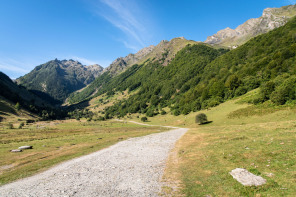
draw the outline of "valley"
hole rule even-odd
[[[234,29],[227,28],[218,32],[203,42],[191,40],[181,37],[163,40],[156,45],[151,45],[126,56],[117,58],[106,68],[87,60],[88,67],[76,60],[61,60],[55,59],[39,65],[30,72],[14,80],[10,79],[4,72],[0,73],[0,194],[19,196],[22,189],[12,192],[15,183],[22,185],[29,179],[35,186],[25,185],[23,191],[33,191],[33,196],[53,196],[57,195],[82,196],[95,196],[99,194],[103,196],[254,196],[296,196],[296,178],[296,131],[296,4],[278,8],[266,8],[260,18],[251,19]],[[228,173],[236,168],[243,168],[266,180],[266,184],[259,186],[243,186]],[[33,149],[11,152],[24,145],[33,146]],[[204,124],[197,119],[200,114],[206,117]],[[96,165],[108,169],[103,175]],[[60,180],[69,180],[64,188]],[[80,171],[84,173],[84,178],[79,182]],[[82,160],[90,164],[84,169]],[[57,183],[48,188],[47,182]],[[38,185],[42,185],[41,189],[34,190]],[[62,177],[63,172],[71,176]],[[138,186],[134,179],[142,183]]]

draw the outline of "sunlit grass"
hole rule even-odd
[[[256,106],[247,104],[243,101],[249,99],[252,95],[247,95],[224,103],[214,108],[190,114],[186,116],[177,116],[167,115],[150,118],[150,124],[171,124],[182,127],[187,127],[191,128],[177,143],[175,150],[175,156],[169,159],[164,178],[165,181],[176,183],[172,185],[173,190],[176,186],[180,187],[178,192],[174,191],[174,196],[296,196],[296,150],[295,146],[296,142],[296,108],[293,106],[274,106],[268,103]],[[236,168],[244,168],[255,174],[259,175],[267,179],[267,184],[259,187],[245,187],[232,178],[229,172]],[[212,123],[204,125],[197,125],[194,121],[194,117],[201,112],[206,114]],[[164,193],[170,190],[166,188]]]
[[[80,122],[71,120],[64,122],[60,121],[54,122],[42,122],[32,125],[28,125],[23,129],[4,129],[0,130],[0,183],[3,184],[13,181],[20,178],[23,178],[44,170],[58,163],[105,148],[122,140],[132,137],[137,137],[166,130],[165,128],[155,127],[149,127],[116,121],[100,122]],[[30,145],[34,148],[18,153],[12,153],[8,151],[24,145]]]

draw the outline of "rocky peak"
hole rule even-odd
[[[226,29],[218,31],[215,35],[209,36],[205,42],[206,43],[214,45],[219,45],[233,48],[233,46],[241,45],[246,42],[253,37],[262,34],[279,27],[285,25],[288,19],[296,15],[296,5],[289,5],[291,6],[286,6],[279,8],[266,8],[263,12],[262,16],[258,18],[248,20],[243,24],[239,26],[235,29],[232,29],[228,27]]]
[[[108,71],[115,75],[120,73],[130,66],[134,65],[135,64],[140,60],[142,59],[153,50],[155,46],[151,45],[149,46],[144,48],[140,50],[136,53],[134,54],[130,54],[125,57],[122,57],[118,58],[111,63],[110,66],[105,69],[104,72]]]

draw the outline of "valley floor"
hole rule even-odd
[[[170,131],[141,137],[128,139],[103,150],[66,162],[40,174],[0,187],[0,196],[91,196],[158,196],[161,189],[161,181],[167,157],[170,151],[173,147],[175,143],[188,129],[174,129]]]

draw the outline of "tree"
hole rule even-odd
[[[141,120],[143,122],[145,122],[149,119],[146,117],[142,117]]]
[[[18,112],[20,109],[20,105],[18,101],[15,106],[15,108]]]
[[[241,83],[239,78],[235,75],[230,75],[225,83],[225,86],[229,88],[231,90],[233,90],[237,88],[238,86],[239,88],[240,83]]]
[[[204,113],[199,113],[201,114],[196,115],[195,120],[195,122],[201,125],[202,124],[204,124],[208,122],[207,117]]]

